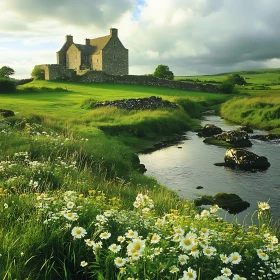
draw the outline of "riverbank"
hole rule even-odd
[[[211,213],[198,210],[191,201],[180,198],[177,193],[168,189],[153,179],[136,171],[139,162],[134,149],[143,140],[156,141],[160,135],[165,137],[198,123],[191,119],[208,105],[219,104],[229,97],[221,94],[196,93],[161,89],[149,87],[129,87],[122,85],[78,85],[71,83],[51,83],[34,81],[30,84],[36,88],[12,94],[1,94],[0,98],[1,106],[14,111],[17,115],[0,121],[1,130],[0,198],[1,202],[0,215],[0,239],[4,241],[0,246],[0,277],[6,279],[97,279],[122,279],[125,271],[125,277],[144,279],[155,279],[165,277],[180,278],[185,270],[192,269],[201,279],[217,277],[223,263],[218,264],[218,270],[210,269],[219,262],[218,257],[210,260],[203,250],[203,238],[188,248],[182,247],[185,238],[192,234],[199,236],[210,231],[215,233],[208,245],[216,248],[219,253],[230,255],[235,252],[242,254],[242,264],[234,273],[246,276],[252,271],[251,259],[257,259],[256,248],[264,248],[268,243],[262,236],[268,232],[274,237],[276,230],[263,220],[264,227],[254,229],[261,236],[253,241],[255,248],[245,246],[245,240],[251,236],[240,226],[233,227],[224,221],[217,220],[214,209]],[[155,94],[169,101],[179,100],[179,109],[162,109],[130,112],[113,108],[101,108],[90,110],[81,107],[85,99],[93,97],[99,101],[136,97],[148,97]],[[222,235],[231,227],[233,236],[240,235],[241,241],[232,248],[233,237]],[[178,258],[184,254],[189,258],[188,264],[184,263],[178,264]],[[172,267],[180,267],[177,275],[173,273]],[[218,236],[223,236],[223,243],[216,242]],[[130,251],[131,244],[135,245],[135,252]],[[269,215],[270,211],[265,211],[264,216]],[[176,247],[173,255],[170,250]]]

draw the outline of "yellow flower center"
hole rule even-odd
[[[140,250],[141,247],[139,243],[135,243],[137,244],[134,244],[134,249],[136,250]]]
[[[238,260],[238,257],[234,255],[233,258],[234,261]]]
[[[192,272],[188,272],[187,275],[189,277],[193,277],[193,273]]]
[[[185,239],[184,242],[185,245],[188,246],[192,243],[191,242],[190,239]]]
[[[81,234],[82,230],[81,232],[81,229],[77,229],[76,232],[76,234]]]

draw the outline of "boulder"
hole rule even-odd
[[[248,133],[253,133],[253,129],[251,127],[247,126],[241,126],[239,129],[239,130],[244,131],[246,131]]]
[[[0,116],[4,117],[8,117],[15,116],[15,113],[14,112],[10,110],[0,109]]]
[[[259,156],[253,153],[243,149],[233,148],[229,148],[226,152],[224,159],[225,163],[225,166],[230,167],[246,170],[263,170],[267,169],[270,165],[267,158],[263,156]]]
[[[241,199],[238,195],[230,193],[218,193],[214,196],[203,196],[199,198],[194,201],[196,206],[207,205],[212,205],[216,204],[221,208],[228,211],[231,214],[237,214],[243,211],[249,207],[250,203]]]
[[[222,129],[212,124],[207,124],[198,132],[198,136],[203,137],[209,137],[222,133],[223,131]]]
[[[245,131],[241,131],[233,130],[231,131],[223,132],[221,133],[205,139],[204,142],[210,144],[232,147],[251,147],[253,143],[249,140],[248,133]]]
[[[264,135],[253,135],[249,138],[254,139],[255,139],[263,141],[279,140],[280,140],[280,135],[274,134],[268,134]]]

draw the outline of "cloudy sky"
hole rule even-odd
[[[130,74],[143,74],[152,73],[158,64],[168,65],[175,75],[211,74],[239,70],[273,67],[280,67],[280,0],[104,0],[98,1],[92,0],[0,0],[0,68],[4,65],[12,67],[16,73],[15,78],[28,78],[35,64],[56,63],[56,53],[64,43],[66,34],[73,35],[75,43],[84,44],[84,39],[108,35],[111,27],[117,28],[119,32],[119,37],[124,45],[129,51]]]

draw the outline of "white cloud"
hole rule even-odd
[[[2,11],[0,22],[0,46],[5,55],[0,57],[0,66],[6,64],[15,69],[17,76],[29,76],[30,70],[36,64],[55,62],[55,53],[62,46],[66,34],[73,34],[75,43],[83,43],[86,37],[92,38],[107,35],[111,26],[119,29],[119,36],[125,47],[129,49],[130,73],[135,74],[152,73],[158,64],[166,64],[177,75],[216,73],[234,70],[266,67],[270,65],[274,67],[280,67],[280,53],[279,49],[280,41],[280,9],[279,0],[237,0],[233,1],[225,0],[129,0],[105,0],[97,2],[90,0],[47,0],[24,0],[1,0],[0,7]]]

